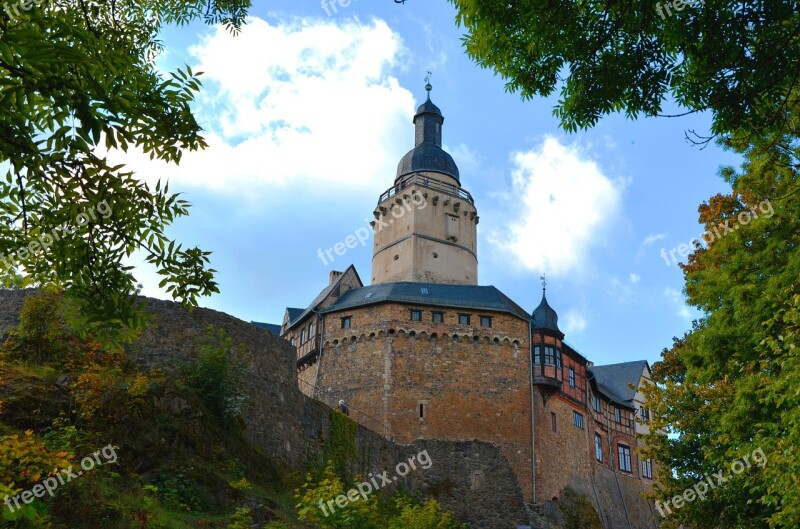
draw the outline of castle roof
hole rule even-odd
[[[602,366],[593,366],[588,369],[594,376],[599,391],[615,402],[621,403],[633,406],[633,401],[638,389],[632,389],[629,384],[634,388],[638,388],[642,375],[646,369],[649,369],[649,364],[644,360],[633,361]]]
[[[538,307],[532,312],[533,326],[534,329],[543,329],[556,332],[562,339],[564,335],[558,327],[557,324],[558,317],[556,311],[551,307],[547,301],[544,290],[543,293],[542,299]]]
[[[276,336],[281,336],[281,325],[265,323],[261,322],[251,321],[251,324],[264,329],[270,332]]]
[[[509,313],[526,320],[530,318],[527,312],[494,286],[487,286],[410,282],[397,282],[393,283],[382,283],[351,290],[345,293],[334,303],[322,312],[334,312],[384,302],[394,302],[421,305],[483,310]]]
[[[289,326],[291,327],[299,318],[303,314],[305,309],[299,308],[295,308],[287,307],[286,311],[287,311],[289,319]]]
[[[447,174],[459,182],[459,170],[451,155],[442,149],[442,135],[441,128],[443,124],[444,118],[439,108],[432,102],[429,95],[427,100],[419,106],[413,120],[416,128],[416,145],[399,162],[396,175],[396,181],[409,174],[421,171],[432,171]]]

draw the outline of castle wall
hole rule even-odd
[[[491,442],[499,446],[513,469],[526,499],[531,499],[531,480],[530,373],[527,322],[507,314],[440,308],[444,313],[444,323],[431,323],[431,307],[413,307],[423,310],[422,321],[410,322],[409,305],[383,304],[376,306],[359,308],[345,314],[351,317],[352,327],[348,329],[334,328],[344,312],[329,316],[320,365],[318,383],[325,391],[345,399],[351,407],[382,421],[397,442],[410,442],[416,439],[478,440]],[[458,314],[470,314],[472,324],[479,325],[481,315],[492,316],[492,328],[457,325]]]

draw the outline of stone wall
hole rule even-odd
[[[422,310],[422,321],[410,321],[408,304],[381,304],[328,316],[317,384],[327,392],[341,396],[354,408],[380,420],[388,429],[387,437],[406,444],[420,438],[459,441],[475,439],[496,444],[508,460],[527,501],[531,496],[531,454],[530,377],[527,322],[508,314],[441,308],[444,313],[444,323],[433,323],[430,307],[414,307]],[[335,325],[344,314],[351,317],[352,327],[344,330]],[[473,326],[457,325],[459,314],[470,314]],[[480,315],[492,316],[492,327],[478,327]]]
[[[151,367],[169,367],[196,358],[198,342],[209,325],[222,329],[232,338],[234,348],[242,352],[247,363],[245,386],[247,401],[244,416],[248,435],[275,460],[287,468],[301,471],[321,460],[330,425],[331,408],[300,393],[297,385],[294,348],[265,330],[214,310],[197,309],[189,313],[173,302],[143,298],[152,317],[151,325],[127,350],[141,365]],[[514,475],[500,449],[489,444],[477,442],[422,441],[405,445],[394,443],[366,428],[358,426],[356,436],[357,452],[352,470],[360,475],[379,474],[387,470],[392,477],[398,464],[426,449],[433,464],[428,470],[420,469],[398,481],[415,493],[435,495],[444,506],[473,529],[508,529],[527,523],[524,503]],[[16,326],[23,299],[33,291],[0,290],[0,332],[4,333]]]

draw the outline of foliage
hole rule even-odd
[[[250,510],[246,508],[238,508],[232,517],[227,529],[248,529],[252,526],[253,520],[252,514]]]
[[[326,460],[333,464],[333,467],[340,476],[349,477],[349,471],[350,465],[355,458],[356,452],[356,435],[357,427],[355,422],[347,416],[338,410],[332,409],[330,413],[330,427],[325,452]]]
[[[250,4],[249,0],[191,0],[122,2],[51,0],[0,18],[0,154],[0,164],[8,168],[0,184],[0,244],[2,269],[21,267],[27,283],[60,285],[70,297],[80,300],[87,330],[98,331],[143,324],[142,314],[132,304],[138,284],[124,260],[140,250],[163,278],[162,286],[188,307],[196,306],[198,297],[218,291],[207,253],[197,248],[184,248],[166,235],[166,227],[188,213],[189,204],[160,182],[152,187],[121,166],[112,166],[103,152],[137,150],[168,163],[180,163],[183,152],[207,147],[190,106],[200,86],[198,74],[187,68],[164,74],[156,68],[154,59],[163,48],[158,36],[165,24],[186,24],[201,17],[209,24],[223,23],[235,32],[243,23]]]
[[[324,529],[378,529],[375,520],[378,515],[377,503],[374,496],[370,496],[365,500],[360,497],[354,502],[348,502],[345,507],[341,508],[334,503],[333,507],[324,507],[327,503],[350,490],[338,476],[333,464],[329,463],[325,468],[320,480],[315,481],[310,473],[301,488],[296,491],[298,499],[297,509],[299,520],[314,523]]]
[[[400,512],[396,518],[392,519],[388,526],[388,529],[465,529],[467,525],[456,522],[449,513],[443,512],[441,506],[435,499],[431,499],[420,505],[409,498],[399,494],[396,500],[396,504]]]
[[[566,487],[559,496],[558,506],[564,517],[566,522],[566,529],[604,529],[593,503],[586,496],[579,493],[571,487]]]
[[[683,3],[679,11],[670,0],[583,2],[527,0],[450,0],[458,9],[457,22],[468,31],[463,39],[467,54],[481,66],[500,74],[507,82],[507,91],[519,91],[524,99],[537,95],[548,96],[559,86],[561,95],[554,111],[567,131],[594,126],[602,115],[622,111],[629,117],[660,115],[667,95],[691,112],[710,110],[713,117],[712,131],[720,135],[741,130],[762,134],[770,130],[780,133],[797,128],[786,121],[791,109],[799,106],[796,89],[800,72],[800,14],[793,0],[706,0]]]
[[[240,415],[244,402],[244,395],[241,389],[241,385],[244,377],[244,365],[240,353],[233,348],[232,340],[222,329],[218,330],[209,325],[204,336],[200,341],[197,362],[188,370],[188,379],[208,408],[221,417],[234,417]]]
[[[720,487],[712,489],[704,501],[690,502],[669,517],[688,526],[725,528],[794,528],[800,526],[800,496],[795,485],[800,471],[795,448],[800,440],[800,402],[797,391],[800,369],[797,353],[800,262],[800,162],[800,147],[796,136],[770,134],[746,144],[743,136],[731,136],[728,146],[745,152],[745,161],[740,171],[726,167],[721,173],[733,187],[731,195],[717,195],[700,207],[700,219],[709,231],[725,223],[737,228],[693,252],[684,268],[688,301],[706,314],[663,355],[662,361],[652,366],[655,385],[647,390],[648,405],[654,410],[651,428],[677,434],[671,437],[648,435],[649,455],[660,463],[658,496],[663,502],[718,471],[729,475],[733,464],[761,449],[768,460],[763,468],[753,465]]]
[[[26,489],[30,488],[46,476],[56,475],[57,469],[69,468],[72,455],[64,451],[53,452],[35,438],[32,431],[28,430],[22,435],[12,435],[3,437],[0,441],[0,497],[13,496]]]

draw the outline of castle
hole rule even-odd
[[[374,236],[371,282],[366,287],[354,267],[330,272],[328,284],[306,308],[287,308],[282,325],[264,325],[296,347],[298,384],[305,394],[335,406],[338,399],[346,401],[353,419],[399,444],[421,439],[487,441],[499,447],[512,468],[525,502],[534,505],[557,499],[568,486],[586,495],[594,504],[605,527],[657,527],[652,506],[640,494],[653,488],[654,464],[640,457],[636,435],[648,431],[648,414],[640,388],[649,382],[650,368],[645,360],[597,367],[564,340],[555,310],[548,303],[544,286],[541,303],[530,313],[493,286],[478,286],[477,209],[472,196],[462,187],[458,168],[452,157],[442,149],[443,113],[432,103],[428,84],[428,97],[414,115],[415,145],[400,161],[393,184],[379,197],[372,224]],[[479,486],[483,475],[471,477]]]

